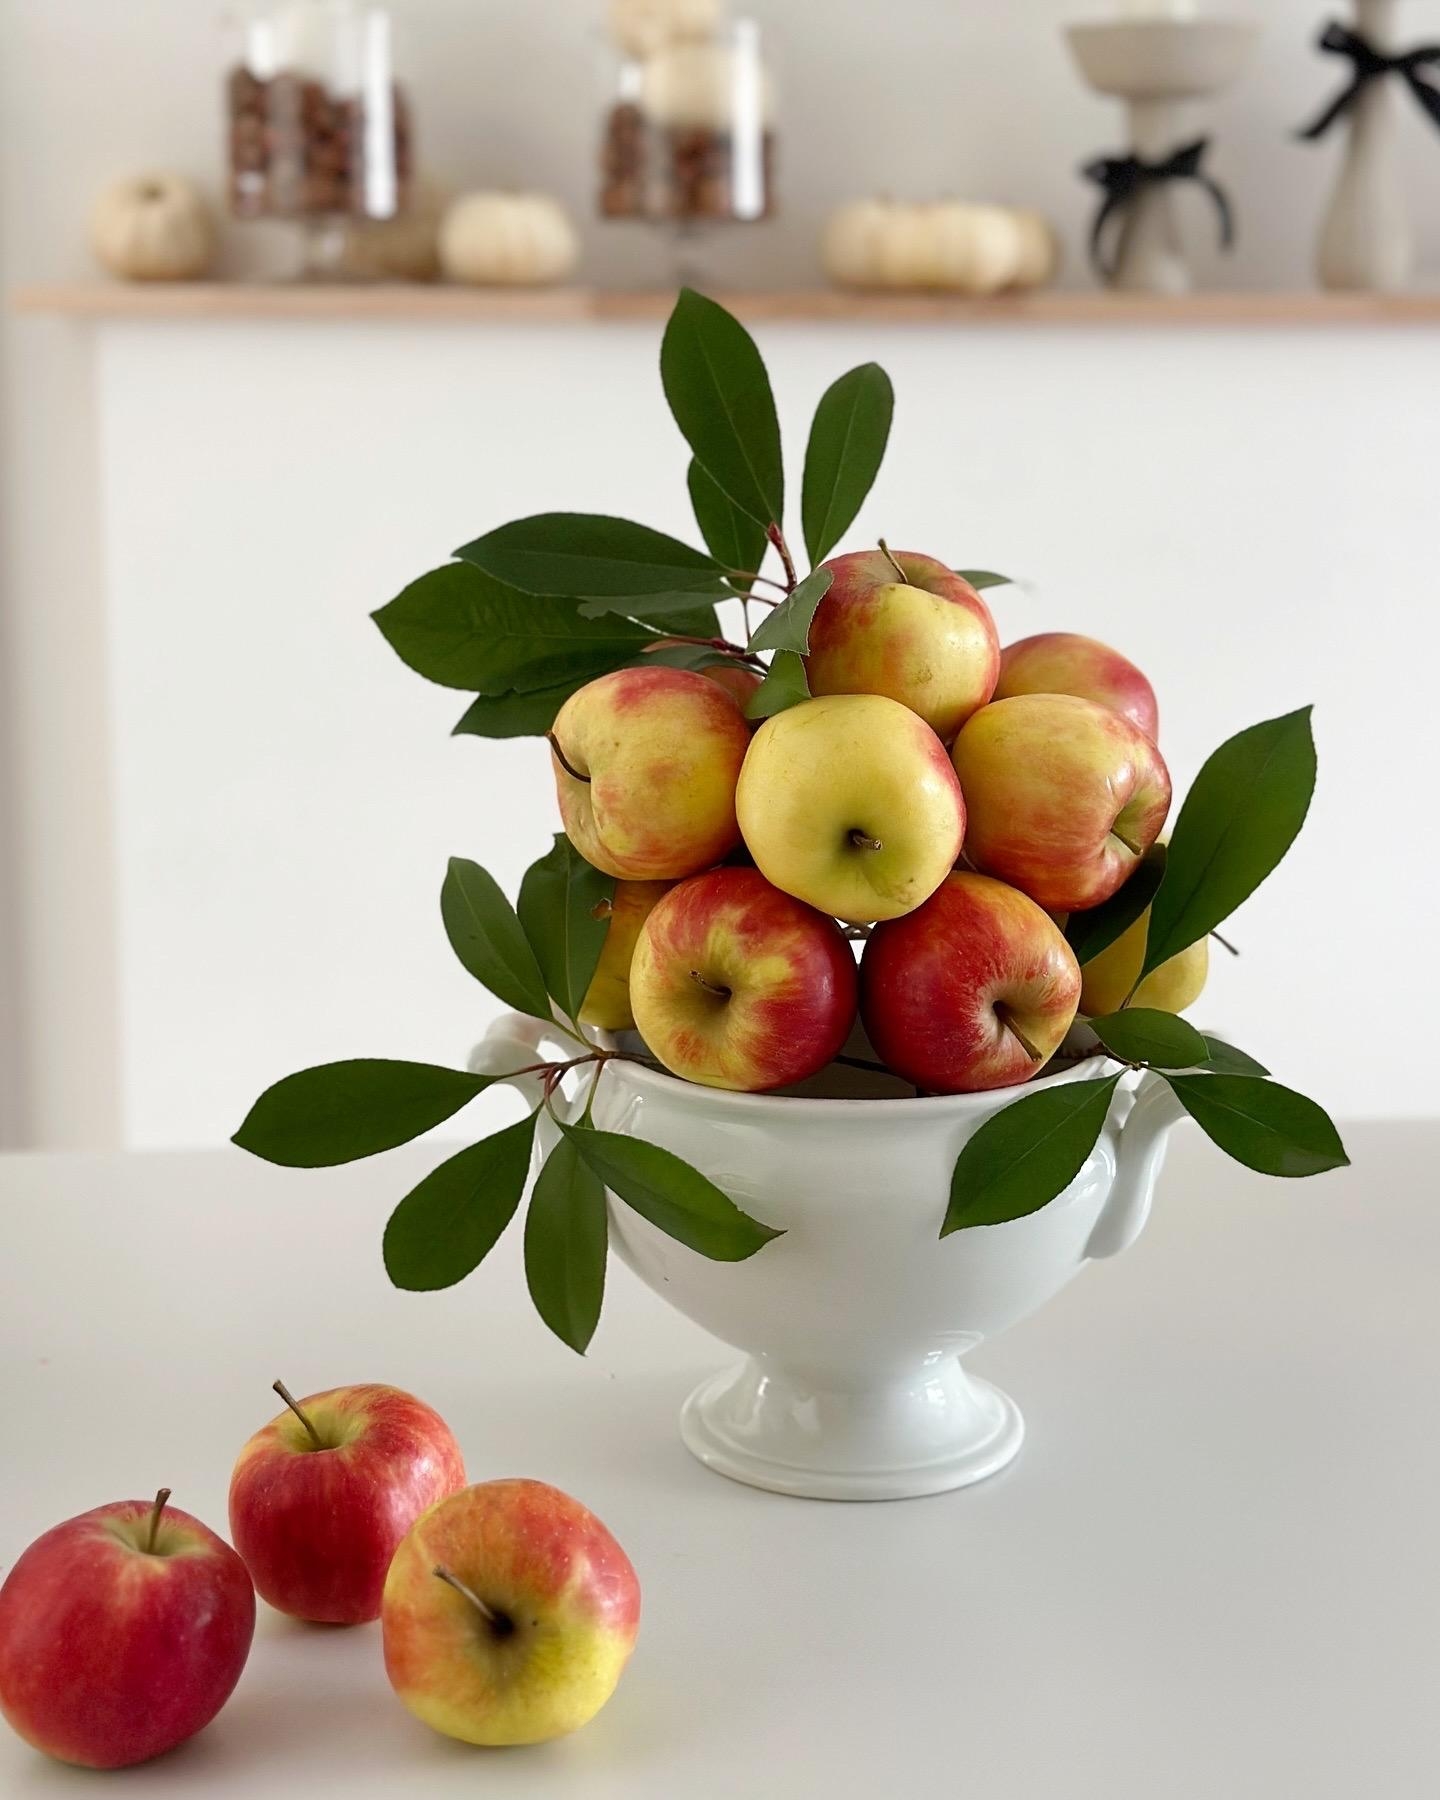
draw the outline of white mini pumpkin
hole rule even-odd
[[[1021,256],[1017,285],[1023,288],[1041,287],[1052,281],[1058,271],[1060,262],[1060,245],[1053,227],[1043,215],[1033,210],[1017,209],[1013,215],[1021,237]]]
[[[702,38],[713,34],[722,20],[722,0],[611,0],[609,11],[610,32],[626,55],[639,59],[649,57],[669,43],[686,38]]]
[[[986,296],[1014,286],[1038,284],[1054,271],[1053,240],[1043,219],[1006,208],[948,200],[930,205],[861,200],[841,208],[831,217],[821,246],[826,273],[842,285],[891,289],[931,289]]]
[[[473,285],[541,285],[557,281],[572,272],[579,258],[579,238],[568,214],[556,199],[540,193],[479,192],[458,199],[446,212],[440,228],[440,261],[445,274],[452,280]]]
[[[106,189],[96,204],[91,223],[91,244],[97,260],[109,273],[131,281],[174,281],[200,278],[210,270],[217,238],[214,212],[197,185],[180,175],[157,173],[127,178]]]

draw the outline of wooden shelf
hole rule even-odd
[[[415,285],[329,286],[210,283],[134,285],[98,281],[27,285],[11,291],[11,309],[18,314],[96,320],[306,321],[482,324],[651,322],[665,318],[674,298],[670,291],[622,292],[580,288],[507,290]],[[951,326],[1226,327],[1318,328],[1351,325],[1440,325],[1440,291],[1396,295],[1225,291],[1171,298],[1097,291],[1052,291],[982,300],[924,293],[862,293],[832,290],[721,293],[725,303],[746,319],[762,322],[908,324]]]

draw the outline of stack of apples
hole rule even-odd
[[[860,1015],[872,1052],[892,1072],[930,1094],[990,1089],[1027,1081],[1056,1053],[1081,1009],[1096,1015],[1122,1003],[1141,969],[1146,919],[1082,971],[1063,934],[1067,915],[1106,902],[1138,867],[1163,829],[1172,799],[1151,683],[1126,657],[1087,637],[1051,632],[1002,648],[982,593],[937,559],[882,546],[823,563],[831,581],[810,626],[805,668],[810,697],[752,728],[741,711],[760,678],[742,668],[627,667],[586,684],[561,707],[549,738],[563,824],[578,853],[617,881],[608,936],[580,1018],[607,1031],[634,1028],[670,1072],[699,1083],[747,1092],[786,1088],[816,1074],[843,1050]],[[1148,977],[1142,1003],[1181,1010],[1204,982],[1204,943]]]

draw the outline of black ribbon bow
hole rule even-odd
[[[1440,65],[1440,44],[1425,46],[1394,56],[1379,53],[1362,35],[1339,23],[1328,24],[1318,41],[1320,50],[1347,58],[1354,64],[1350,82],[1310,126],[1297,133],[1301,139],[1311,141],[1321,138],[1338,119],[1351,109],[1371,82],[1391,74],[1400,74],[1433,122],[1440,127],[1440,90],[1426,79],[1423,71],[1431,64]]]
[[[1128,207],[1147,185],[1180,180],[1197,182],[1214,201],[1220,220],[1222,246],[1228,250],[1234,242],[1233,214],[1225,191],[1201,168],[1209,139],[1202,138],[1179,149],[1162,162],[1149,162],[1135,155],[1097,159],[1084,167],[1083,175],[1102,189],[1105,195],[1092,226],[1090,241],[1090,256],[1098,272],[1108,281],[1116,273],[1116,258],[1106,259],[1102,253],[1103,236],[1111,219]]]

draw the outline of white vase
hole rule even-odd
[[[1388,291],[1406,287],[1414,271],[1416,248],[1398,161],[1399,109],[1406,99],[1397,80],[1385,76],[1368,83],[1346,115],[1349,127],[1340,174],[1321,226],[1317,263],[1322,284],[1331,289]],[[1357,29],[1376,50],[1389,55],[1397,49],[1398,0],[1353,0]]]
[[[930,1494],[970,1484],[1004,1467],[1019,1451],[1024,1428],[1014,1401],[961,1365],[965,1354],[1042,1306],[1093,1259],[1116,1255],[1134,1241],[1147,1218],[1169,1128],[1181,1114],[1167,1086],[1155,1077],[1126,1075],[1096,1149],[1065,1193],[1027,1218],[939,1237],[956,1156],[981,1123],[1034,1088],[921,1099],[813,1099],[730,1093],[686,1083],[637,1063],[607,1064],[594,1101],[594,1124],[668,1148],[704,1173],[751,1215],[785,1233],[742,1264],[712,1262],[674,1241],[611,1195],[611,1243],[640,1278],[689,1318],[742,1352],[745,1360],[702,1384],[684,1405],[680,1428],[687,1447],[708,1467],[742,1482],[791,1495],[873,1501]],[[496,1024],[471,1066],[489,1073],[533,1063],[545,1026],[513,1016]],[[1099,1057],[1041,1078],[1048,1084],[1074,1082],[1115,1070]],[[547,1155],[555,1130],[542,1111],[536,1154]],[[534,1076],[516,1083],[538,1100]]]

